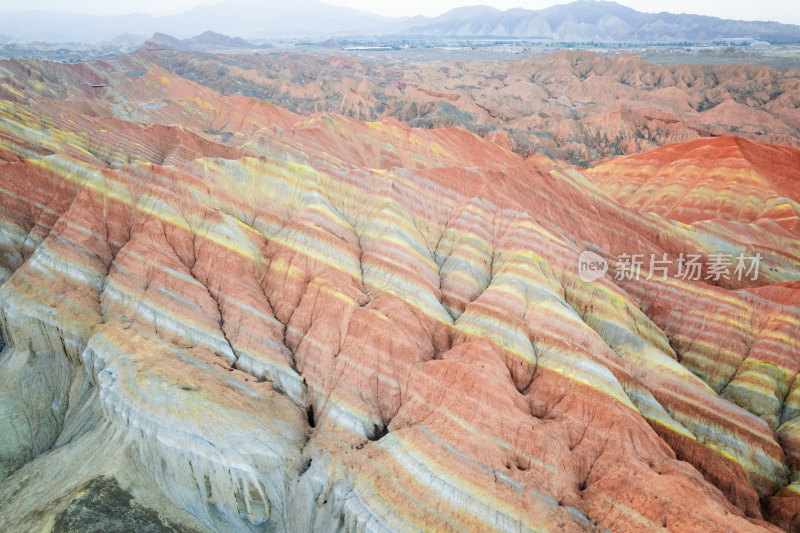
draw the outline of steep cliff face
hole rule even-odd
[[[126,60],[73,67],[36,62],[1,63],[0,140],[0,323],[4,345],[0,361],[0,531],[29,531],[73,524],[88,501],[113,502],[131,523],[199,531],[466,531],[591,530],[760,531],[797,527],[800,442],[799,243],[797,233],[768,207],[776,195],[795,203],[796,174],[770,169],[783,180],[759,198],[758,218],[736,218],[691,225],[618,202],[582,174],[541,158],[527,159],[462,130],[415,130],[393,120],[366,123],[330,113],[301,117],[255,99],[225,97],[165,71],[138,72]],[[672,264],[664,276],[626,275],[622,255],[710,255],[762,254],[756,279],[684,279]],[[589,282],[579,276],[579,256],[588,249],[609,262],[608,275]],[[798,150],[778,150],[793,162]],[[748,144],[750,151],[778,149]]]

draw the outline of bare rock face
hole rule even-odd
[[[227,97],[163,70],[136,71],[138,58],[68,66],[37,62],[0,62],[0,90],[14,97],[0,102],[0,319],[3,344],[0,362],[0,531],[37,531],[80,515],[98,479],[115,481],[97,490],[123,505],[131,521],[179,531],[642,531],[773,531],[797,527],[800,456],[800,245],[796,228],[797,150],[728,139],[679,145],[598,168],[590,177],[541,157],[527,158],[458,128],[417,130],[391,119],[369,123],[327,112],[302,117],[252,98]],[[657,276],[626,274],[622,255],[712,255],[761,254],[759,276],[686,279],[673,264]],[[704,195],[745,194],[747,211],[732,212],[727,201],[705,203],[676,194],[689,167],[675,162],[705,148],[718,155],[713,165],[691,167]],[[608,263],[608,275],[584,282],[578,259],[588,249]],[[729,187],[716,168],[739,172],[741,186]],[[98,77],[108,82],[101,95],[91,91]]]

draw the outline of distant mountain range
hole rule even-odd
[[[643,13],[610,1],[579,0],[539,10],[513,9],[502,11],[486,6],[476,6],[455,9],[435,18],[417,17],[394,19],[312,0],[296,0],[289,2],[274,0],[225,0],[216,4],[198,7],[180,14],[164,17],[136,14],[121,16],[96,16],[37,11],[0,14],[1,32],[10,39],[19,41],[88,42],[108,41],[124,33],[147,35],[159,32],[183,38],[209,31],[247,38],[325,38],[338,36],[369,37],[389,36],[408,37],[518,37],[573,42],[654,42],[709,41],[731,39],[748,39],[775,42],[800,42],[800,26],[769,22],[737,21],[697,15],[662,13]]]
[[[403,33],[430,36],[477,36],[542,38],[560,41],[651,42],[705,41],[748,38],[773,42],[800,42],[800,26],[770,22],[746,22],[699,15],[660,13],[643,13],[611,1],[578,0],[567,4],[562,4],[539,10],[513,9],[502,11],[486,6],[478,6],[455,9],[433,19],[419,17],[407,22]]]

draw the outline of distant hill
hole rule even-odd
[[[207,31],[189,39],[182,41],[188,44],[206,47],[233,48],[254,48],[253,44],[239,37],[231,37],[211,31]]]
[[[708,41],[730,39],[749,39],[773,42],[800,42],[800,26],[773,22],[750,22],[724,19],[700,15],[661,13],[643,13],[611,1],[579,0],[539,10],[513,9],[502,11],[486,6],[478,6],[454,9],[436,18],[414,17],[398,33],[425,36],[478,36],[538,38],[577,42],[597,41],[608,42],[653,42]]]
[[[238,37],[233,37],[209,31],[203,33],[187,39],[179,39],[163,33],[157,32],[143,44],[143,48],[150,49],[166,49],[182,51],[203,51],[233,49],[245,49],[264,48],[265,46],[257,46],[242,38]]]
[[[435,18],[421,16],[395,19],[312,0],[285,2],[278,0],[225,0],[216,4],[198,7],[180,14],[164,17],[137,14],[122,16],[95,16],[48,12],[0,13],[4,33],[11,39],[23,41],[72,42],[91,42],[106,41],[124,33],[151,35],[158,32],[184,39],[210,30],[210,36],[221,34],[250,39],[291,37],[323,39],[342,36],[461,37],[522,37],[574,42],[600,41],[605,42],[691,42],[733,39],[746,39],[775,42],[800,42],[800,26],[768,22],[746,22],[696,15],[661,13],[643,13],[610,1],[579,0],[536,11],[518,8],[502,11],[486,6],[474,6],[455,9]],[[240,46],[219,42],[221,48]]]

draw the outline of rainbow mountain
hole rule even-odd
[[[71,66],[32,60],[0,62],[0,462],[0,531],[71,531],[97,523],[97,507],[115,508],[118,528],[158,531],[773,531],[798,528],[800,451],[800,149],[727,137],[705,138],[608,161],[587,171],[538,156],[524,157],[462,129],[414,129],[393,119],[370,123],[327,112],[301,116],[254,98],[226,96],[157,67],[146,69],[133,57]],[[677,257],[760,259],[758,274],[686,277]],[[579,258],[589,251],[607,264],[606,275],[585,282]],[[673,259],[660,274],[624,267],[630,257]]]

